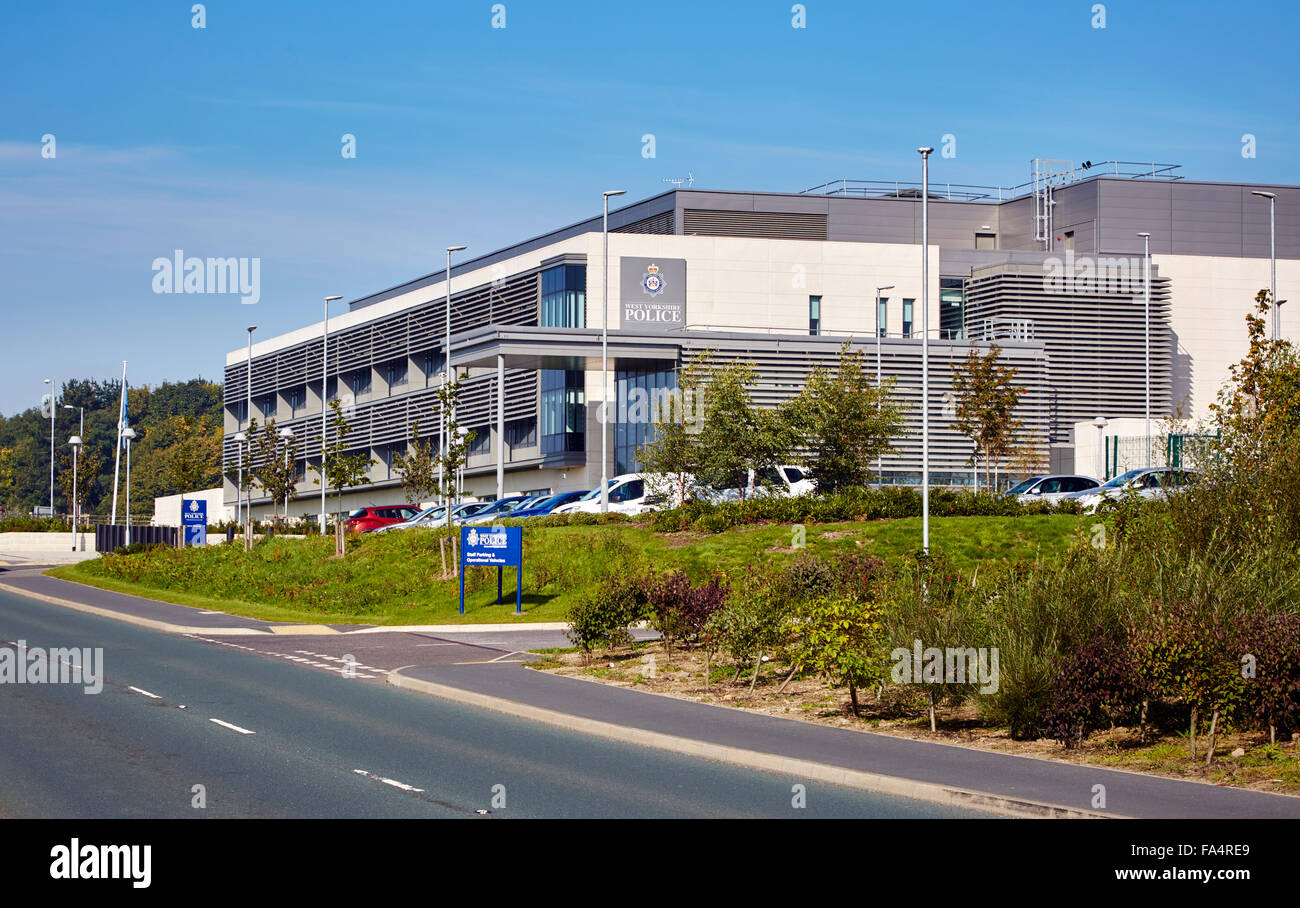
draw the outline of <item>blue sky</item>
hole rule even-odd
[[[443,246],[463,242],[477,255],[598,212],[602,189],[626,188],[632,200],[664,191],[663,179],[694,173],[697,188],[796,191],[834,179],[919,179],[916,147],[955,135],[957,157],[932,162],[934,181],[1009,185],[1024,182],[1033,156],[1178,162],[1187,178],[1300,183],[1297,56],[1287,47],[1300,33],[1300,9],[1293,3],[1106,2],[1104,28],[1093,28],[1093,2],[806,2],[806,28],[792,28],[792,2],[634,4],[505,0],[505,28],[492,28],[492,2],[208,2],[204,29],[192,28],[191,2],[148,2],[8,4],[0,17],[0,267],[4,282],[0,412],[10,414],[39,400],[43,377],[115,377],[128,359],[132,384],[221,374],[225,351],[241,346],[249,323],[265,338],[317,320],[323,295],[361,296],[441,267]],[[189,256],[261,258],[261,302],[246,307],[233,295],[155,295],[152,262],[180,248]],[[1257,157],[1242,157],[1242,134],[1256,135]],[[343,134],[356,136],[356,158],[341,156]],[[642,135],[655,135],[655,158],[642,157]],[[42,158],[42,136],[55,136],[55,158]]]

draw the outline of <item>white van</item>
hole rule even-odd
[[[661,507],[657,500],[659,496],[654,495],[645,475],[638,473],[620,475],[608,480],[608,493],[609,511],[631,515],[635,515]],[[552,513],[556,514],[585,512],[590,513],[599,513],[601,509],[600,490],[598,486],[582,498],[557,508]]]
[[[814,493],[817,484],[805,467],[787,464],[761,468],[757,470],[749,469],[745,491],[745,499],[758,496],[773,495],[781,497],[798,497]],[[710,498],[715,502],[736,501],[739,496],[735,487],[715,490]]]

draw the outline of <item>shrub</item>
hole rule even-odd
[[[742,669],[753,662],[756,680],[759,661],[764,653],[769,653],[789,642],[791,609],[789,601],[781,594],[779,581],[772,571],[749,574],[744,584],[734,589],[723,608],[713,613],[708,622],[707,630],[712,640],[728,652],[736,666],[738,676]]]
[[[858,689],[883,681],[887,673],[881,650],[883,631],[877,606],[852,597],[819,597],[810,600],[800,612],[800,640],[797,651],[796,661],[815,673],[823,675],[834,685],[848,685],[854,715],[859,713]]]
[[[1066,651],[1063,663],[1053,682],[1053,692],[1045,707],[1042,723],[1046,733],[1069,748],[1080,742],[1092,731],[1132,719],[1149,693],[1137,670],[1127,641],[1109,637],[1099,628]]]
[[[629,625],[646,617],[646,602],[645,584],[640,578],[614,576],[581,597],[571,605],[566,615],[569,626],[566,636],[588,656],[597,647],[612,648],[632,643],[632,638],[627,629]]]
[[[1251,714],[1270,730],[1270,743],[1276,743],[1276,729],[1293,729],[1300,726],[1300,615],[1292,613],[1256,614],[1244,630],[1242,641],[1244,653],[1254,657],[1254,677],[1246,677],[1246,703]]]
[[[647,602],[653,626],[661,633],[670,652],[673,641],[688,642],[700,639],[711,616],[724,606],[730,588],[725,579],[715,576],[698,585],[692,585],[685,572],[677,571],[651,580],[646,585]]]

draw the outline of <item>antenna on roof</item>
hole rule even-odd
[[[693,174],[688,172],[688,178],[666,178],[661,181],[673,184],[679,189],[684,182],[689,190],[693,185]]]

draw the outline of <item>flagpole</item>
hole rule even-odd
[[[121,397],[119,409],[119,418],[117,426],[117,441],[115,453],[112,510],[110,525],[116,525],[120,460],[122,441],[123,424],[125,420],[126,400],[126,372],[127,362],[123,361]]]

